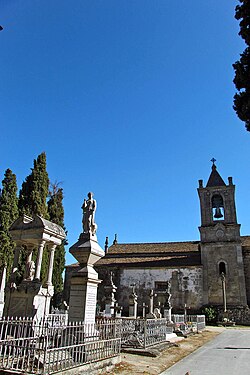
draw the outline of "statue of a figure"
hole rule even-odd
[[[166,299],[165,297],[165,302],[164,307],[167,308],[171,308],[171,301],[170,303],[171,295],[171,281],[169,281],[171,280],[167,281],[167,284],[165,293]]]
[[[96,201],[97,200],[93,199],[93,193],[89,192],[88,195],[88,199],[86,200],[85,198],[82,206],[83,212],[83,221],[82,219],[83,227],[83,231],[84,233],[88,233],[95,234],[97,229],[97,226],[95,222]]]
[[[35,272],[35,262],[31,260],[32,261],[29,261],[26,265],[26,280],[31,280],[31,282],[34,278]]]

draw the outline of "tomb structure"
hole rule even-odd
[[[57,246],[61,244],[63,239],[66,237],[64,230],[58,225],[51,222],[38,215],[31,217],[23,215],[14,222],[10,229],[10,234],[16,245],[14,253],[14,259],[12,272],[5,288],[6,298],[4,309],[4,316],[8,316],[29,317],[38,320],[46,317],[49,313],[51,299],[54,293],[54,288],[52,284],[52,277],[55,251]],[[44,284],[41,280],[41,267],[45,248],[47,248],[49,253],[49,266],[47,272],[47,277]],[[26,254],[26,259],[25,272],[20,283],[19,260],[21,251]],[[34,261],[34,254],[36,251],[36,261]]]

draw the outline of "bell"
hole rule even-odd
[[[214,218],[218,219],[223,217],[223,215],[221,211],[220,207],[216,207],[215,211]]]

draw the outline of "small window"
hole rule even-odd
[[[155,291],[161,292],[166,291],[168,285],[167,284],[169,283],[165,282],[155,282]]]
[[[223,274],[222,273],[226,274],[226,264],[224,262],[220,262],[219,265],[219,274]]]

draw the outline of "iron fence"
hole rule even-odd
[[[174,326],[175,330],[181,330],[186,332],[193,331],[199,331],[205,329],[206,325],[205,320],[205,315],[186,315],[176,314],[172,314],[172,319],[174,323]]]
[[[68,324],[68,314],[67,312],[65,313],[60,313],[48,314],[47,318],[46,316],[46,321],[48,325],[52,326],[56,326],[60,327],[63,326],[67,326]]]
[[[99,322],[95,324],[85,324],[82,322],[68,323],[68,325],[54,326],[47,321],[35,322],[30,319],[21,318],[17,319],[0,319],[0,368],[14,372],[24,372],[27,374],[53,374],[53,373],[119,355],[121,344],[121,323],[114,321]]]
[[[187,321],[191,323],[196,329],[198,331],[205,329],[206,325],[205,319],[205,315],[188,315],[187,317]]]
[[[166,341],[167,337],[166,335],[173,332],[172,327],[167,327],[167,319],[163,318],[159,319],[143,319],[123,318],[121,327],[121,342],[123,347],[129,347],[144,348]]]

